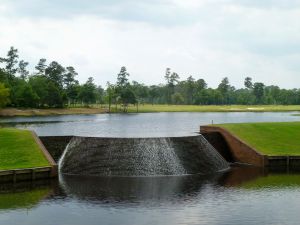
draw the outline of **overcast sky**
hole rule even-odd
[[[169,67],[180,75],[181,79],[185,79],[191,75],[197,79],[201,78],[205,79],[210,87],[216,87],[222,78],[228,76],[231,84],[242,88],[244,77],[249,76],[256,81],[263,82],[268,85],[274,84],[286,88],[300,88],[300,0],[165,0],[0,0],[0,56],[5,56],[10,46],[18,48],[21,58],[30,62],[32,69],[40,58],[45,58],[49,61],[56,60],[64,66],[74,66],[79,73],[78,79],[84,83],[89,76],[94,77],[97,84],[105,86],[107,81],[115,82],[117,73],[123,65],[127,67],[131,79],[148,84],[164,83],[165,68]]]

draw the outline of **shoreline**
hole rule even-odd
[[[152,105],[146,104],[141,106],[140,104],[138,112],[137,111],[135,106],[130,106],[127,113],[148,113],[171,112],[296,112],[299,116],[300,109],[300,105],[199,105]],[[79,108],[73,107],[75,108],[62,108],[40,109],[30,109],[12,108],[8,108],[0,109],[0,117],[15,117],[46,116],[69,115],[94,114],[101,114],[108,113],[108,108],[90,107],[77,107]],[[111,113],[124,113],[115,110],[113,107]]]

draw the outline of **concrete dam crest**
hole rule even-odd
[[[143,138],[113,138],[91,137],[79,137],[75,136],[70,139],[61,156],[59,162],[60,172],[64,174],[81,175],[106,176],[153,176],[174,175],[197,174],[207,174],[217,172],[223,170],[228,169],[229,165],[226,161],[202,135],[197,136],[179,137]]]

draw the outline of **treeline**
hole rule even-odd
[[[0,70],[0,106],[27,107],[37,108],[54,107],[59,108],[77,103],[81,103],[86,105],[90,104],[103,102],[104,91],[102,87],[95,85],[92,76],[84,84],[80,84],[76,78],[78,74],[72,65],[65,67],[55,61],[53,61],[48,64],[45,58],[40,59],[35,68],[35,70],[31,75],[27,69],[28,62],[19,59],[18,50],[12,47],[11,47],[7,54],[8,56],[0,58],[0,62],[3,66]]]
[[[0,69],[0,106],[25,107],[34,107],[38,108],[53,107],[64,107],[79,104],[87,106],[91,104],[108,104],[110,109],[112,105],[121,110],[126,111],[129,104],[135,104],[135,105],[147,103],[156,104],[177,104],[200,105],[214,105],[237,104],[245,105],[260,104],[272,104],[293,105],[300,104],[300,89],[282,89],[277,86],[267,86],[260,82],[253,82],[250,77],[246,77],[244,81],[244,88],[238,89],[231,85],[227,77],[223,78],[216,89],[208,87],[204,79],[195,80],[191,75],[185,80],[180,80],[180,76],[169,68],[167,68],[164,76],[166,83],[157,85],[148,86],[135,81],[130,82],[128,73],[126,67],[122,67],[114,84],[108,83],[105,90],[100,86],[96,85],[91,76],[84,84],[80,84],[76,78],[78,74],[73,66],[64,67],[55,61],[47,63],[46,59],[40,59],[35,67],[35,71],[31,75],[27,69],[28,63],[23,60],[19,60],[18,49],[11,47],[6,57],[0,58],[0,62],[2,66]]]

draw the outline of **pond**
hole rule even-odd
[[[86,115],[45,116],[41,117],[24,117],[4,118],[0,119],[0,126],[14,126],[14,127],[31,129],[36,131],[38,135],[43,136],[72,135],[84,136],[117,137],[155,137],[178,136],[189,136],[199,132],[199,126],[202,125],[222,123],[257,122],[294,121],[299,121],[299,117],[291,115],[296,112],[234,112],[224,113],[218,112],[214,113],[210,112],[192,113],[181,112],[179,113],[151,113],[129,114],[108,114]]]
[[[37,181],[28,183],[6,184],[0,184],[0,225],[58,225],[109,224],[136,225],[203,224],[226,224],[230,225],[251,224],[299,224],[300,200],[300,174],[288,172],[282,173],[276,173],[248,166],[249,167],[232,167],[229,171],[207,175],[157,176],[143,177],[93,177],[60,175],[58,179]],[[247,112],[235,113],[162,113],[77,115],[37,117],[26,117],[4,118],[0,119],[0,126],[24,128],[35,130],[37,134],[47,136],[68,135],[108,137],[147,137],[190,136],[199,131],[199,126],[213,123],[260,122],[285,121],[299,121],[299,117],[293,116],[291,112],[262,112],[253,113]]]
[[[193,175],[189,176],[141,177],[121,178],[96,178],[69,176],[60,176],[59,180],[34,182],[15,185],[9,184],[1,186],[0,203],[0,224],[7,225],[54,225],[80,225],[87,224],[91,225],[102,224],[146,225],[193,224],[226,224],[230,225],[251,224],[299,224],[300,198],[300,174],[273,174],[250,167],[234,168],[229,172],[206,176]]]

